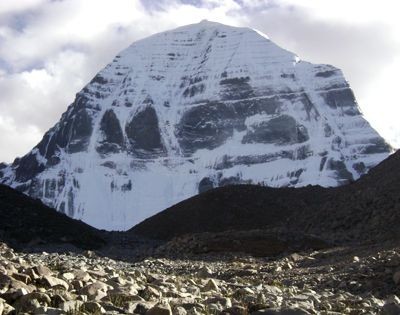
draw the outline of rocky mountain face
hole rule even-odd
[[[0,182],[19,190],[74,218],[80,219],[98,228],[125,230],[146,218],[182,200],[215,187],[231,184],[259,184],[275,187],[297,187],[309,185],[336,186],[352,182],[389,155],[391,148],[363,118],[353,94],[340,70],[328,65],[315,65],[301,60],[294,54],[279,47],[262,34],[249,28],[237,28],[206,21],[151,36],[134,43],[118,55],[83,88],[58,122],[28,154],[8,165],[0,164]]]

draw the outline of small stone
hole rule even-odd
[[[150,286],[147,287],[138,294],[146,300],[149,300],[153,298],[159,298],[161,295],[161,293],[156,289]]]
[[[99,300],[106,296],[109,287],[104,283],[99,281],[92,284],[90,284],[81,289],[81,290],[80,294],[87,295],[89,300]]]
[[[170,305],[167,303],[160,303],[151,308],[146,312],[146,315],[172,315],[172,313]]]
[[[62,296],[60,294],[56,294],[52,296],[51,297],[51,305],[57,307],[67,300],[68,299],[66,299]]]
[[[25,288],[20,288],[18,289],[9,291],[1,295],[4,300],[9,304],[13,304],[16,300],[25,295],[29,293],[28,292]]]
[[[242,306],[236,306],[238,305],[225,309],[220,313],[222,314],[239,315],[248,315],[248,312],[246,308]]]
[[[48,287],[52,288],[56,288],[58,287],[63,288],[67,291],[69,287],[68,283],[61,279],[51,276],[44,276],[42,279],[43,284]]]
[[[398,271],[394,273],[393,276],[393,281],[394,281],[396,285],[400,284],[400,271]]]
[[[288,262],[286,263],[282,266],[283,271],[284,270],[290,270],[294,268],[292,267],[294,267],[292,263]]]
[[[47,267],[42,265],[38,265],[38,266],[32,268],[32,269],[35,273],[37,275],[40,277],[46,276],[50,276],[54,273]]]
[[[197,273],[197,276],[201,278],[207,278],[211,277],[213,273],[212,272],[210,268],[206,266],[202,267]]]
[[[84,287],[84,283],[82,281],[78,280],[74,280],[70,282],[70,284],[74,289],[78,291]]]
[[[274,272],[278,273],[282,271],[282,267],[281,266],[277,266],[276,268],[275,266]]]
[[[393,303],[387,303],[382,307],[380,315],[399,315],[400,313],[400,305]]]
[[[241,288],[235,291],[234,295],[233,295],[236,299],[241,300],[245,297],[248,296],[254,296],[254,291],[249,288],[245,287],[247,288]]]
[[[101,278],[106,277],[108,275],[107,272],[106,272],[102,270],[88,270],[87,273],[91,276],[98,279]]]
[[[174,315],[187,315],[187,311],[185,310],[186,309],[180,306],[179,306],[175,308],[174,307],[173,314]]]
[[[87,282],[91,280],[91,277],[88,272],[80,270],[75,270],[72,272],[76,280],[79,280],[83,282]]]
[[[270,285],[264,285],[263,287],[266,292],[273,295],[280,295],[282,294],[282,290],[276,286]]]
[[[214,297],[207,299],[205,302],[206,305],[211,304],[215,304],[215,303],[219,304],[224,308],[228,308],[232,307],[232,302],[230,298],[226,297]]]
[[[95,252],[88,250],[84,252],[83,255],[88,258],[95,258],[97,256]]]
[[[51,301],[50,297],[47,294],[43,293],[36,292],[32,292],[21,297],[13,304],[14,307],[22,312],[34,312],[34,310],[41,306],[46,306],[50,305]]]
[[[68,281],[74,280],[75,279],[75,275],[74,274],[70,272],[67,272],[62,274],[62,278],[63,278]]]
[[[4,275],[8,275],[6,274],[8,273],[5,267],[1,265],[0,266],[0,274]]]
[[[92,314],[104,313],[106,312],[105,310],[99,303],[95,302],[87,302],[83,304],[83,310]]]
[[[34,311],[34,314],[38,314],[43,315],[41,314],[52,315],[62,315],[66,314],[61,310],[56,308],[48,307],[44,307],[42,306],[38,308]]]
[[[144,314],[153,307],[157,304],[156,302],[146,301],[142,302],[128,302],[128,309],[127,307],[129,313],[142,314]]]
[[[12,306],[6,303],[4,303],[3,306],[3,313],[0,312],[0,314],[7,315],[11,314],[15,314],[15,308]]]
[[[62,311],[74,314],[74,312],[78,314],[79,310],[80,311],[83,304],[83,302],[78,300],[74,300],[76,301],[67,301],[62,303],[59,307]]]
[[[26,284],[27,284],[31,283],[31,279],[29,275],[19,273],[16,273],[12,274],[12,276],[13,278]]]
[[[2,255],[3,257],[7,259],[12,260],[16,258],[16,256],[13,251],[12,249],[9,249],[5,251]]]
[[[276,309],[269,309],[259,310],[255,312],[251,313],[251,315],[309,315],[310,313],[306,311],[299,309],[278,309],[274,308]]]
[[[84,302],[87,302],[88,300],[88,299],[87,295],[78,295],[77,298],[77,300]]]
[[[207,283],[203,288],[204,291],[214,291],[218,292],[219,290],[219,288],[215,280],[213,279],[209,279]]]
[[[292,261],[297,262],[303,259],[304,257],[297,253],[294,253],[289,256]]]
[[[219,314],[222,310],[223,309],[221,305],[217,303],[210,303],[212,304],[208,304],[206,310],[207,308],[207,312],[211,314]]]
[[[10,264],[5,264],[4,266],[7,272],[7,274],[10,274],[8,275],[15,273],[19,272],[18,271],[14,266],[15,265],[8,263]]]

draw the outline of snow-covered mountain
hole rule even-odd
[[[80,92],[56,125],[47,132],[39,144],[25,156],[0,167],[0,181],[44,202],[71,217],[80,219],[98,228],[124,230],[173,204],[210,188],[229,184],[258,183],[274,187],[289,186],[297,187],[307,185],[337,186],[357,178],[389,155],[391,148],[368,123],[362,116],[353,94],[341,71],[329,65],[316,65],[300,60],[296,55],[281,48],[268,39],[266,35],[252,29],[233,27],[207,21],[157,34],[136,42],[122,52],[108,65]]]

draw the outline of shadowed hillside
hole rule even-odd
[[[130,233],[163,239],[167,239],[189,233],[216,232],[228,230],[244,230],[283,227],[291,230],[314,234],[328,240],[341,242],[346,241],[376,241],[389,240],[400,237],[400,232],[397,226],[400,221],[400,152],[396,152],[359,180],[349,185],[336,188],[324,188],[310,186],[296,189],[288,188],[279,189],[246,185],[238,186],[229,186],[212,190],[186,200],[148,219],[131,229]]]
[[[31,245],[37,245],[50,243],[71,244],[84,249],[101,247],[105,242],[101,236],[101,232],[80,221],[74,220],[44,205],[38,200],[33,199],[23,194],[4,185],[0,185],[0,240],[5,241],[16,247],[28,247]]]

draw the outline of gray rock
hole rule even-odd
[[[393,276],[393,280],[397,286],[400,282],[400,271],[398,271],[394,273]]]
[[[241,120],[237,117],[233,108],[223,103],[209,102],[209,103],[191,108],[184,112],[177,128],[177,132],[178,140],[184,152],[188,155],[200,149],[213,149],[224,143],[227,139],[233,135],[235,125],[242,125]]]
[[[87,282],[91,280],[92,279],[88,272],[80,270],[75,270],[72,272],[76,280],[81,280],[79,281]]]
[[[96,149],[99,153],[115,153],[120,151],[124,143],[124,139],[122,129],[118,119],[115,113],[112,109],[105,110],[105,112],[100,122],[100,130],[103,135],[103,139],[99,145]]]
[[[288,115],[283,115],[276,118],[272,118],[271,120],[255,125],[251,131],[250,129],[243,138],[242,143],[274,143],[279,145],[283,145],[297,143],[301,143],[307,141],[309,138],[307,130],[304,126],[298,124],[294,118]]]
[[[156,298],[160,298],[161,296],[162,295],[160,291],[150,286],[148,286],[138,294],[146,300],[154,299]]]
[[[399,315],[400,313],[400,305],[399,305],[395,303],[387,303],[382,307],[380,315]]]
[[[126,126],[125,131],[130,143],[131,151],[138,155],[143,157],[156,155],[157,156],[165,154],[165,148],[162,141],[159,128],[158,119],[156,112],[152,106],[146,106],[143,110],[139,111]]]
[[[178,306],[174,308],[172,314],[175,315],[187,315],[187,311],[185,310],[186,309],[180,306]]]
[[[305,315],[310,314],[309,312],[299,309],[265,309],[263,310],[259,310],[255,312],[251,313],[251,315]]]
[[[146,312],[146,315],[172,315],[172,311],[170,305],[167,303],[158,303],[158,304],[151,308]]]
[[[219,290],[218,284],[217,284],[216,280],[212,279],[210,279],[203,288],[203,291],[214,291],[218,292]]]
[[[9,290],[13,289],[14,291],[20,289],[24,289],[30,292],[33,290],[32,286],[26,285],[26,284],[11,277],[7,275],[0,275],[0,293],[1,291],[5,292],[8,290]]]
[[[62,303],[59,307],[62,311],[71,313],[80,311],[83,305],[83,302],[78,300],[74,301],[67,301]]]
[[[105,310],[99,303],[95,302],[85,302],[82,307],[82,309],[86,312],[90,312],[88,313],[95,314],[103,313],[107,312]]]
[[[97,281],[96,283],[90,284],[86,286],[80,290],[80,294],[87,295],[89,300],[99,300],[106,296],[107,296],[107,292],[109,288],[109,286],[103,282]]]
[[[49,267],[43,265],[39,265],[35,267],[34,267],[31,269],[38,277],[49,276],[53,275],[53,273]]]
[[[245,307],[236,305],[229,308],[224,309],[221,313],[222,314],[239,315],[248,315],[248,311]]]
[[[211,277],[213,273],[211,269],[209,267],[205,266],[203,266],[196,274],[198,277],[203,278],[207,278]]]
[[[62,274],[62,278],[67,281],[71,281],[71,280],[75,279],[75,275],[71,272],[67,272]]]
[[[42,307],[44,306],[37,308],[34,312],[34,314],[38,314],[55,315],[63,315],[66,313],[63,310],[51,307]]]
[[[13,305],[13,307],[23,312],[28,312],[33,313],[38,307],[43,306],[48,306],[51,304],[51,300],[49,296],[47,294],[38,292],[33,292],[19,298]]]
[[[58,288],[63,288],[66,290],[68,290],[69,286],[67,282],[61,279],[51,276],[45,276],[42,278],[42,282],[46,287],[55,288],[60,287]]]
[[[282,290],[276,286],[268,285],[263,285],[264,290],[269,294],[277,295],[281,295],[282,294]]]
[[[12,306],[6,303],[4,303],[3,306],[3,311],[2,315],[16,314],[15,313],[15,308]],[[1,315],[1,311],[0,313]]]
[[[12,289],[7,291],[7,292],[0,295],[8,304],[13,304],[16,300],[25,295],[29,293],[28,292],[27,290],[23,288],[18,288],[20,289]]]
[[[13,278],[26,284],[30,284],[32,280],[31,280],[30,276],[22,273],[13,273],[12,276]]]

